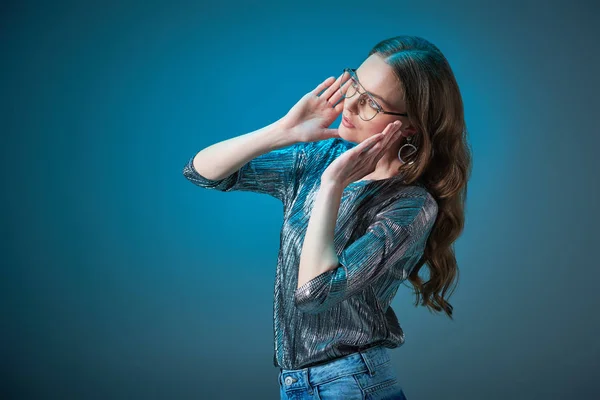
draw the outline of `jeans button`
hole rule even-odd
[[[290,385],[294,382],[293,381],[292,377],[289,376],[285,378],[285,381],[286,385]]]

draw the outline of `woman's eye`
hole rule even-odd
[[[377,109],[378,109],[378,106],[377,105],[373,100],[369,99],[369,103],[372,108]]]

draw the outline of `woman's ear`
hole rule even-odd
[[[402,131],[400,135],[404,140],[405,140],[410,137],[412,140],[412,138],[416,133],[415,129],[407,131]]]

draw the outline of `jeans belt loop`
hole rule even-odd
[[[372,363],[372,360],[369,358],[368,353],[361,351],[359,351],[359,353],[368,369],[369,375],[372,376],[375,374],[375,367]]]

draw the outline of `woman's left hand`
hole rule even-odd
[[[331,163],[322,174],[321,179],[321,183],[327,183],[338,184],[345,188],[347,185],[364,177],[375,170],[376,165],[387,149],[388,145],[399,137],[400,128],[402,124],[400,120],[395,123],[391,123],[381,132],[363,141],[353,148],[345,152]]]

